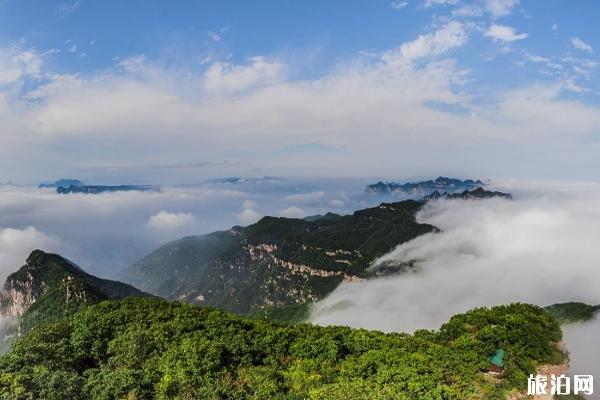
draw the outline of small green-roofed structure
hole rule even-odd
[[[504,368],[505,364],[504,360],[505,352],[503,349],[497,349],[494,355],[489,357],[490,362],[494,365],[500,368]]]

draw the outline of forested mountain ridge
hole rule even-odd
[[[149,298],[130,297],[121,301],[106,301],[88,307],[56,323],[40,325],[16,342],[11,352],[0,359],[0,398],[7,400],[26,399],[165,399],[174,400],[195,399],[218,400],[248,399],[261,400],[347,400],[432,400],[503,399],[526,388],[528,375],[540,365],[562,363],[566,357],[557,345],[563,335],[556,321],[540,307],[522,304],[477,309],[453,317],[437,331],[419,330],[413,335],[398,333],[391,334],[341,327],[320,327],[303,324],[287,325],[265,320],[250,320],[218,310]],[[490,375],[491,357],[499,348],[506,353],[502,375]]]
[[[163,297],[193,303],[215,306],[226,310],[244,313],[251,313],[266,307],[284,307],[318,300],[329,293],[343,281],[361,280],[368,275],[367,270],[372,260],[388,252],[399,244],[436,229],[432,225],[418,223],[414,215],[423,206],[422,202],[408,200],[394,203],[383,203],[376,207],[357,211],[350,215],[341,216],[333,214],[305,219],[266,217],[254,224],[201,236],[187,237],[164,245],[129,268],[119,278],[147,292]]]
[[[8,276],[0,294],[0,315],[21,319],[20,328],[25,331],[39,323],[55,320],[72,313],[86,306],[103,300],[116,299],[122,299],[128,296],[149,296],[139,290],[125,283],[99,278],[89,274],[70,261],[56,254],[47,253],[40,250],[34,250],[27,259],[26,263],[19,270]]]
[[[600,305],[592,305],[580,302],[567,302],[565,303],[557,303],[545,307],[545,310],[558,322],[562,325],[567,324],[589,321],[595,318],[600,310]]]

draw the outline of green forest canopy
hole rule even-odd
[[[151,298],[131,298],[120,301],[103,301],[58,322],[39,326],[16,342],[11,352],[0,359],[0,398],[5,400],[22,399],[251,399],[366,399],[501,399],[508,391],[526,388],[527,376],[540,364],[561,362],[565,357],[556,346],[562,334],[558,324],[540,307],[523,304],[476,309],[453,317],[437,331],[419,330],[413,335],[371,331],[341,327],[320,327],[307,324],[288,325],[266,320],[251,320],[218,310],[198,307]],[[504,377],[500,379],[485,375],[490,366],[489,358],[499,347],[506,351]]]

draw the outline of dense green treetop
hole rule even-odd
[[[564,357],[555,344],[562,338],[560,328],[550,315],[538,307],[522,304],[477,309],[453,317],[437,331],[418,330],[414,335],[398,333],[391,334],[341,327],[319,327],[306,324],[288,325],[265,320],[251,320],[210,308],[198,307],[151,298],[131,298],[120,301],[102,301],[58,322],[38,326],[28,335],[18,340],[9,354],[0,359],[0,398],[5,400],[26,399],[279,399],[416,399],[501,399],[508,391],[526,388],[526,377],[540,364],[561,362]],[[490,366],[489,357],[498,347],[506,351],[504,376],[500,378],[486,375]]]

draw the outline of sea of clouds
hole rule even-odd
[[[413,331],[420,328],[436,329],[453,315],[475,307],[520,302],[547,305],[558,302],[579,301],[600,305],[600,184],[549,185],[505,183],[498,188],[514,192],[515,201],[496,199],[477,201],[456,200],[431,202],[418,214],[418,220],[438,226],[442,231],[422,236],[400,245],[373,264],[414,262],[417,270],[393,276],[349,284],[343,284],[314,308],[311,321],[324,325],[335,324],[389,331]],[[600,322],[569,326],[565,331],[565,337],[572,356],[572,369],[581,373],[595,373],[600,377],[600,351],[593,341],[600,331]]]

